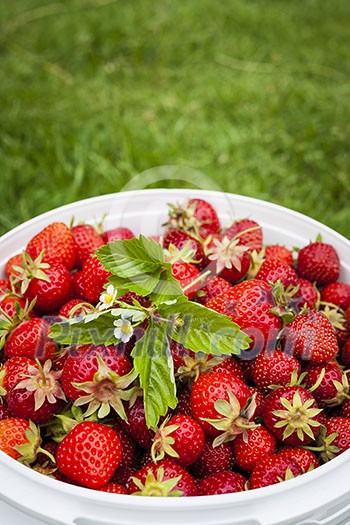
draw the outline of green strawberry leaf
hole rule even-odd
[[[160,304],[158,310],[160,315],[171,320],[172,332],[171,330],[170,337],[194,352],[200,351],[208,354],[221,355],[230,355],[235,354],[239,355],[241,351],[249,348],[250,338],[228,317],[213,311],[199,304],[191,302],[184,296],[177,300],[167,303]]]
[[[165,415],[169,408],[174,409],[177,403],[173,363],[171,355],[167,333],[167,326],[165,323],[157,324],[151,321],[144,335],[135,345],[132,352],[134,367],[138,373],[141,387],[143,391],[146,420],[148,428],[156,428],[160,417]]]
[[[179,297],[183,297],[184,295],[181,287],[179,281],[172,276],[172,268],[170,263],[165,263],[163,266],[164,268],[159,277],[158,283],[154,288],[152,293],[150,294],[150,298],[153,304],[158,305],[164,302],[175,299]]]

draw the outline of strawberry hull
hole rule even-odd
[[[140,523],[164,523],[165,514],[167,523],[183,523],[259,525],[303,525],[309,523],[345,524],[350,515],[350,499],[348,488],[348,481],[350,473],[350,455],[348,451],[312,472],[278,485],[240,493],[194,498],[139,498],[122,495],[112,495],[66,484],[43,476],[23,466],[0,452],[0,467],[3,474],[0,480],[0,498],[34,518],[11,517],[9,508],[0,502],[0,512],[6,523],[24,523],[28,524],[50,523],[76,525],[110,525]],[[55,221],[69,223],[73,214],[77,223],[82,220],[93,223],[107,213],[105,228],[110,229],[120,226],[128,227],[137,234],[158,234],[166,219],[167,209],[166,203],[182,201],[186,198],[196,197],[206,199],[220,212],[219,217],[223,224],[230,218],[251,217],[263,226],[266,244],[284,243],[287,248],[304,245],[321,233],[324,242],[332,244],[340,256],[341,268],[339,280],[350,283],[349,241],[321,224],[295,212],[265,202],[238,196],[220,193],[189,190],[151,190],[103,196],[83,201],[54,210],[24,224],[5,235],[1,240],[1,267],[27,244],[28,240],[46,226]]]

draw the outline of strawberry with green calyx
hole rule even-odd
[[[350,284],[342,282],[336,282],[331,284],[330,284],[323,288],[321,292],[321,300],[327,303],[331,303],[339,307],[343,310],[346,310],[350,305]]]
[[[183,357],[183,362],[177,369],[176,376],[181,381],[186,381],[191,382],[197,380],[201,374],[212,372],[227,372],[231,373],[240,379],[243,379],[243,374],[238,363],[230,357],[223,358],[225,357],[214,356],[198,352],[199,353],[189,352],[189,354]]]
[[[14,330],[18,326],[24,321],[29,319],[35,315],[33,310],[35,303],[35,299],[30,303],[22,298],[14,294],[10,294],[5,297],[2,302],[0,308],[0,350],[4,347],[7,339]]]
[[[25,419],[29,419],[35,423],[42,423],[47,421],[52,418],[54,414],[60,410],[66,398],[59,382],[61,376],[61,372],[51,370],[52,362],[48,359],[42,366],[38,360],[35,367],[29,364],[26,373],[22,374],[23,378],[8,394],[7,398],[9,407],[14,416]]]
[[[216,372],[201,375],[197,381],[193,384],[191,401],[193,415],[197,422],[200,424],[207,435],[215,437],[214,446],[217,446],[224,442],[234,439],[236,435],[243,433],[248,429],[256,426],[251,420],[255,410],[254,396],[250,398],[250,392],[248,387],[240,380],[230,373]]]
[[[0,278],[0,299],[7,295],[10,291],[11,293],[11,282],[9,279],[5,278]]]
[[[238,239],[230,239],[226,236],[224,236],[220,239],[214,239],[212,245],[207,248],[205,253],[209,261],[209,268],[213,267],[213,272],[232,284],[237,282],[244,278],[247,273],[250,266],[250,260],[247,247],[240,244]]]
[[[255,361],[254,372],[254,384],[265,394],[270,394],[272,386],[286,386],[290,384],[292,380],[296,380],[300,377],[301,369],[300,364],[297,359],[281,351],[277,350],[273,352],[266,351],[258,355]]]
[[[276,449],[276,439],[264,426],[260,426],[253,429],[247,430],[246,435],[242,434],[236,437],[236,438],[231,444],[233,450],[236,466],[248,472],[252,471],[257,462],[266,456],[274,453]]]
[[[328,319],[332,325],[336,335],[339,346],[342,346],[350,336],[350,324],[347,319],[344,311],[339,307],[333,304],[326,303],[322,301],[319,304],[319,308],[324,314]]]
[[[347,373],[342,370],[337,363],[332,361],[323,365],[315,365],[307,367],[305,379],[305,387],[312,393],[318,404],[321,407],[331,408],[342,404],[345,399],[350,399],[349,392],[349,385]]]
[[[82,274],[82,281],[84,293],[84,297],[89,301],[94,304],[98,303],[100,297],[103,292],[104,286],[107,282],[108,278],[111,274],[107,271],[105,269],[95,254],[91,254],[85,261],[83,265]]]
[[[315,285],[309,281],[305,279],[300,278],[298,285],[298,291],[295,298],[295,305],[299,312],[303,309],[307,308],[311,310],[316,310],[320,299],[320,295]]]
[[[254,467],[250,479],[250,488],[255,489],[264,487],[292,479],[303,473],[301,468],[295,460],[289,457],[288,458],[282,457],[277,454],[267,456],[259,461]]]
[[[323,242],[317,238],[316,242],[311,243],[299,250],[298,255],[297,271],[300,277],[314,283],[318,286],[324,286],[332,283],[338,280],[340,272],[340,266],[339,257],[335,249],[330,245]]]
[[[172,274],[175,279],[179,281],[180,286],[183,291],[188,299],[192,299],[195,295],[197,291],[201,288],[201,282],[204,277],[200,273],[197,267],[190,263],[182,261],[177,261],[172,264]]]
[[[153,461],[159,461],[163,459],[167,456],[183,466],[187,466],[195,462],[200,456],[203,450],[205,439],[204,433],[200,425],[192,418],[183,414],[179,414],[165,420],[156,432],[151,449],[151,453]]]
[[[73,287],[71,275],[65,266],[59,263],[53,263],[45,271],[45,278],[39,277],[41,278],[35,277],[31,278],[27,289],[24,295],[31,302],[35,297],[36,299],[35,308],[41,312],[52,312],[59,309],[69,300],[73,297]]]
[[[38,453],[40,452],[47,455],[54,464],[55,462],[54,457],[47,451],[41,448],[41,436],[38,428],[33,422],[20,418],[14,417],[0,420],[0,450],[1,450],[11,457],[25,464],[31,464],[35,462]]]
[[[49,337],[50,325],[44,318],[34,317],[19,324],[6,340],[4,351],[7,358],[18,356],[23,356],[28,357],[31,359],[38,359],[42,362],[55,358],[58,350],[58,344]]]
[[[122,454],[122,449],[119,437],[116,431],[103,424],[85,421],[78,424],[71,430],[58,446],[56,457],[57,466],[61,472],[71,480],[89,488],[98,489],[106,485],[111,479],[113,474],[120,462]]]
[[[135,237],[134,233],[128,228],[126,227],[118,227],[104,231],[101,235],[104,242],[105,243],[112,242],[116,240],[124,240],[131,239]]]
[[[274,435],[279,440],[288,445],[304,445],[316,439],[320,431],[321,424],[319,419],[322,409],[319,409],[313,396],[305,389],[299,386],[290,386],[286,387],[281,387],[274,391],[266,398],[263,409],[262,415],[265,425]]]
[[[231,289],[231,284],[227,281],[221,277],[215,276],[209,276],[206,280],[204,286],[196,293],[195,300],[201,304],[206,305],[208,301],[221,294]]]
[[[204,257],[203,249],[201,243],[197,240],[191,237],[189,234],[182,230],[176,229],[166,231],[163,238],[163,248],[171,253],[172,253],[173,249],[174,248],[181,252],[186,247],[191,254],[193,261],[197,264],[201,263]]]
[[[171,229],[179,229],[201,238],[205,238],[210,234],[216,233],[220,228],[220,223],[216,212],[209,202],[199,198],[187,200],[181,205],[179,204],[175,205],[169,204],[169,221],[163,225]]]
[[[94,306],[87,302],[81,299],[72,299],[66,303],[60,308],[59,313],[60,316],[66,318],[71,318],[80,316],[87,315],[94,312],[95,310]]]
[[[196,478],[201,478],[220,472],[231,470],[233,464],[234,458],[231,442],[221,443],[223,444],[213,447],[213,438],[206,437],[206,439],[201,456],[190,466],[190,470]]]
[[[92,416],[85,418],[84,414],[81,408],[73,405],[68,409],[54,415],[53,419],[45,423],[46,435],[50,436],[52,440],[56,443],[60,443],[69,432],[79,423],[86,421],[99,422],[99,421],[95,413]]]
[[[0,368],[0,397],[5,398],[6,400],[7,393],[11,390],[23,379],[24,375],[28,373],[28,366],[37,367],[37,362],[33,359],[23,356],[18,356],[7,359],[5,362]]]
[[[16,273],[14,283],[20,287],[21,294],[24,295],[27,291],[30,284],[33,279],[40,279],[41,281],[50,282],[50,279],[46,272],[50,268],[50,264],[43,261],[44,252],[39,253],[37,257],[34,260],[28,253],[24,252],[22,254],[22,262],[21,266],[14,266],[13,268]]]
[[[190,474],[182,467],[178,464],[170,460],[165,459],[156,464],[151,463],[138,470],[133,477],[127,488],[129,494],[155,497],[180,497],[193,496],[197,495],[197,489],[194,481]]]
[[[313,470],[319,466],[319,462],[315,454],[305,448],[293,447],[283,447],[277,452],[277,456],[282,457],[285,459],[291,459],[297,463],[301,468],[303,473],[305,473]]]
[[[293,254],[291,250],[282,245],[270,245],[265,247],[265,259],[278,259],[283,261],[290,266],[294,265],[293,264]]]
[[[26,252],[34,259],[43,252],[44,254],[43,260],[51,265],[57,263],[65,265],[68,270],[71,270],[74,266],[76,256],[73,236],[68,226],[60,222],[55,222],[50,224],[32,238],[27,245]]]
[[[225,471],[220,473],[216,473],[202,479],[197,482],[198,494],[201,496],[213,495],[218,494],[226,494],[245,491],[247,486],[247,481],[245,477],[241,474],[230,471]]]
[[[86,224],[79,224],[71,227],[71,231],[73,239],[74,247],[76,255],[75,266],[80,269],[82,268],[83,264],[88,257],[95,252],[95,250],[102,246],[103,246],[104,242],[102,238],[93,226]]]
[[[23,257],[23,253],[17,253],[9,258],[6,263],[5,268],[5,273],[9,278],[11,280],[19,275],[15,268],[16,266],[22,268]]]
[[[231,226],[224,230],[224,234],[230,239],[234,238],[239,239],[240,243],[241,244],[248,247],[250,251],[256,250],[259,254],[263,248],[262,243],[263,240],[262,227],[255,221],[247,218],[245,219],[236,220]]]
[[[321,430],[316,446],[308,446],[307,449],[311,451],[319,454],[323,462],[327,462],[350,448],[350,418],[346,417],[332,417],[327,419],[324,426]]]
[[[274,284],[279,281],[286,287],[291,286],[297,286],[299,279],[294,269],[288,264],[280,259],[275,259],[271,258],[264,261],[256,275],[256,279],[260,279],[269,283],[273,283]]]

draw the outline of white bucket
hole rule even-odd
[[[66,484],[46,477],[22,465],[0,452],[0,525],[40,525],[47,523],[62,525],[109,525],[170,524],[193,525],[350,525],[350,450],[312,472],[283,483],[257,490],[225,495],[190,498],[150,498],[108,494]],[[128,226],[137,233],[151,234],[158,233],[167,216],[167,202],[181,201],[188,197],[206,198],[214,205],[223,221],[248,216],[256,220],[263,226],[265,242],[285,244],[290,247],[304,245],[321,233],[324,241],[333,245],[341,257],[341,279],[350,283],[350,242],[327,227],[303,215],[279,206],[255,199],[216,192],[193,190],[144,190],[103,196],[85,200],[53,210],[25,223],[3,236],[1,240],[0,263],[2,268],[9,257],[20,251],[32,236],[49,223],[57,220],[69,223],[73,215],[76,222],[83,220],[91,222],[99,221],[106,213],[105,228],[121,225]]]

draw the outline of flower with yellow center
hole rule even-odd
[[[116,300],[117,295],[117,291],[111,283],[107,288],[105,292],[101,294],[99,300],[100,300],[100,304],[98,307],[99,310],[104,310],[109,308],[113,306]]]
[[[124,314],[121,319],[116,320],[113,324],[116,328],[114,330],[114,335],[117,340],[126,343],[130,340],[132,336],[134,331],[131,322],[125,317],[128,317]]]

